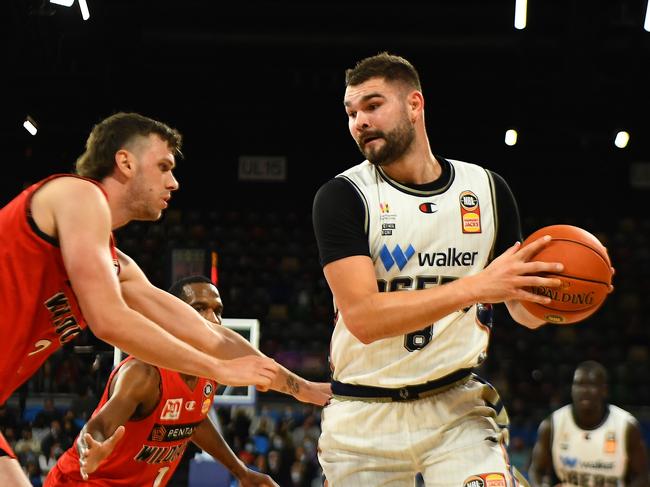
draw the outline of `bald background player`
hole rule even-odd
[[[172,477],[190,440],[210,454],[230,471],[242,487],[279,487],[269,476],[250,469],[236,456],[207,415],[218,384],[212,381],[159,368],[128,357],[111,375],[99,405],[81,432],[74,446],[65,452],[48,475],[45,483],[45,487],[88,486],[114,487],[123,486],[149,486],[164,487]],[[175,282],[168,291],[186,302],[206,319],[217,326],[221,325],[223,306],[218,289],[204,276],[191,276]],[[304,380],[295,376],[296,381]]]
[[[637,420],[628,412],[607,402],[608,388],[607,371],[603,365],[594,361],[585,361],[578,365],[574,373],[571,391],[572,403],[561,408],[554,412],[540,424],[529,471],[529,478],[533,487],[549,487],[559,484],[595,487],[648,487],[648,463],[646,446]]]

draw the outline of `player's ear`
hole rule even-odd
[[[115,153],[116,175],[122,178],[130,178],[133,170],[132,155],[128,150],[124,149],[120,149]]]
[[[412,123],[414,123],[416,119],[420,117],[424,107],[424,100],[423,96],[421,92],[417,90],[412,90],[407,97],[407,106],[410,117]]]

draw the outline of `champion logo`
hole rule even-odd
[[[438,210],[436,203],[430,202],[424,202],[426,203],[421,203],[418,208],[423,213],[429,214],[436,213]]]
[[[396,264],[401,271],[403,269],[411,257],[415,254],[415,250],[410,243],[404,252],[399,245],[396,245],[392,252],[388,248],[384,243],[379,255],[386,270],[388,271]]]

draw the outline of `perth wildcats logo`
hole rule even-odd
[[[461,214],[462,228],[463,233],[481,233],[481,224],[479,199],[472,191],[466,190],[461,193],[459,198]]]

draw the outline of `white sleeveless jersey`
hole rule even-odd
[[[627,463],[626,436],[628,425],[635,421],[632,415],[624,410],[613,405],[609,405],[609,414],[601,426],[592,430],[583,430],[576,425],[573,416],[571,405],[567,405],[554,412],[551,417],[552,425],[552,459],[556,474],[561,481],[575,485],[611,487],[616,486],[623,486]]]
[[[482,167],[458,161],[451,161],[451,179],[445,187],[434,191],[414,190],[392,180],[379,168],[366,161],[338,175],[349,181],[361,196],[366,210],[365,226],[369,241],[369,248],[380,290],[405,292],[426,288],[479,272],[488,263],[495,239],[496,206],[491,175]],[[475,305],[465,310],[458,310],[420,331],[397,337],[382,339],[366,345],[350,334],[344,322],[345,318],[339,311],[332,338],[331,357],[334,380],[348,383],[392,388],[423,383],[440,378],[459,369],[476,366],[485,358],[489,337],[489,329],[477,322]]]

